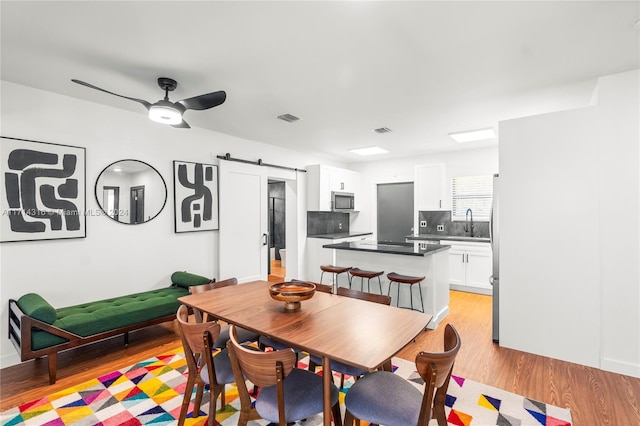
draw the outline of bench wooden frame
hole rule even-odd
[[[162,323],[175,320],[175,313],[154,319],[133,324],[85,337],[67,331],[26,315],[20,308],[15,300],[9,299],[9,328],[8,332],[9,338],[20,355],[21,362],[46,356],[48,360],[49,383],[53,385],[56,381],[57,365],[57,356],[58,352],[88,344],[122,334],[124,335],[124,344],[128,346],[128,332]],[[35,328],[69,340],[59,344],[36,350],[32,349],[32,331]]]

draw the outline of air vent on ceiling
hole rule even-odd
[[[383,127],[379,128],[373,129],[373,131],[379,134],[381,134],[388,133],[392,131],[390,128],[386,127]]]
[[[285,114],[277,116],[277,118],[287,122],[294,122],[300,120],[300,118],[290,114]]]

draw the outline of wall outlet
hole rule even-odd
[[[339,223],[339,229],[342,230],[342,223]]]
[[[437,226],[437,231],[442,232],[444,232],[444,225],[440,224],[438,225]]]
[[[423,221],[425,220],[421,221],[420,222],[420,227],[422,228],[426,228],[427,226],[427,221]]]

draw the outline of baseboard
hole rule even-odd
[[[427,326],[428,329],[436,329],[440,323],[449,313],[449,306],[444,307],[441,311],[434,315],[432,319]]]
[[[0,367],[1,369],[16,365],[20,363],[20,356],[17,353],[13,354],[3,355],[0,359]]]
[[[471,293],[486,295],[492,295],[492,289],[487,289],[476,287],[467,286],[454,284],[450,284],[449,286],[450,290],[461,291]]]
[[[600,368],[603,370],[633,377],[640,378],[640,365],[621,361],[612,359],[602,358]]]

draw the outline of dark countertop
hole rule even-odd
[[[307,235],[308,238],[333,239],[337,239],[353,237],[369,235],[374,234],[371,232],[362,232],[350,232],[336,233],[316,235]]]
[[[421,234],[417,235],[409,235],[405,237],[409,240],[416,241],[427,240],[431,241],[436,240],[458,241],[465,242],[481,242],[486,243],[490,242],[490,238],[482,237],[455,236],[448,235],[433,234]]]
[[[324,248],[347,250],[371,252],[391,254],[417,256],[424,257],[443,250],[447,250],[451,247],[443,245],[412,243],[397,243],[389,244],[379,243],[372,241],[359,241],[357,242],[347,242],[323,245]]]

